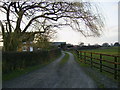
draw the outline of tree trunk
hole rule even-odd
[[[20,40],[19,37],[20,39],[19,34],[17,34],[14,32],[15,33],[7,34],[6,34],[3,40],[4,40],[4,51],[17,51],[18,48],[20,44]]]

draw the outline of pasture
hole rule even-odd
[[[120,63],[119,56],[120,58],[119,53],[119,51],[120,47],[108,47],[110,48],[102,49],[104,48],[100,49],[90,50],[86,50],[78,51],[79,59],[80,61],[86,63],[84,64],[88,64],[92,67],[98,68],[102,73],[104,71],[109,73],[114,76],[114,77],[116,80],[118,75],[119,77],[119,70],[120,72],[119,67]]]
[[[85,50],[91,52],[106,54],[113,55],[119,55],[119,53],[120,47],[109,47],[105,49],[101,49],[89,50]]]

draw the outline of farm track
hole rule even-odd
[[[65,63],[65,65],[61,67],[59,67],[59,63],[64,56],[65,56],[64,52],[62,52],[62,56],[50,64],[45,67],[35,71],[31,72],[27,74],[23,75],[22,76],[9,81],[4,82],[3,84],[3,88],[97,88],[97,87],[95,83],[83,70],[79,65],[79,64],[75,62],[73,54],[72,54],[68,52],[69,56],[69,59],[67,63]]]

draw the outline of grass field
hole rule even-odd
[[[88,51],[98,53],[108,54],[113,55],[119,55],[119,53],[120,47],[110,47],[106,49],[101,49],[89,50],[85,50]]]
[[[100,55],[99,54],[105,54],[109,55],[120,56],[119,53],[119,51],[120,47],[111,47],[106,49],[102,49],[88,50],[84,50],[88,52],[98,53],[98,55],[97,54],[93,54],[93,57],[96,58],[100,58]],[[114,58],[116,57],[107,56],[103,55],[102,58],[103,60],[107,60],[113,62],[114,62]],[[87,56],[90,56],[90,53],[86,53]],[[119,58],[117,58],[117,62],[120,62]],[[84,54],[83,53],[83,55],[84,55]]]
[[[100,60],[96,60],[99,59],[100,59],[100,54],[104,54],[111,55],[119,56],[119,51],[120,47],[108,47],[110,48],[102,49],[88,50],[81,50],[83,51],[97,53],[101,53],[99,54],[92,54],[92,57],[96,59],[92,59],[93,62],[96,62],[92,64],[97,67],[100,68]],[[114,72],[113,73],[115,72],[114,69],[107,68],[109,67],[114,68],[115,68],[115,65],[113,63],[105,62],[104,60],[112,62],[115,62],[115,57],[108,56],[102,55],[102,67],[105,71],[106,70],[110,72]],[[88,58],[91,57],[91,53],[86,53],[86,57],[87,55],[88,57],[84,58],[84,53],[82,53],[83,57],[83,58],[79,60],[82,60],[84,62],[86,58],[86,62],[90,64],[91,64],[90,60],[91,62],[91,58]],[[114,76],[114,74],[110,74],[105,72],[102,72],[113,78]],[[117,59],[117,63],[120,63],[120,59],[118,57]],[[120,66],[119,64],[117,67],[118,69]],[[107,66],[108,66],[108,67],[104,67]],[[103,66],[104,64],[105,66]],[[99,64],[96,64],[97,63]]]

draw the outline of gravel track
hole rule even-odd
[[[67,53],[69,54],[69,58],[68,62],[64,64],[65,65],[61,67],[59,63],[65,55],[63,51],[61,57],[56,60],[50,64],[42,68],[29,73],[21,76],[12,80],[4,82],[3,84],[3,88],[97,88],[96,84],[94,82],[89,76],[85,74],[83,70],[80,68],[79,64],[75,62],[73,54],[72,54],[68,52]]]

